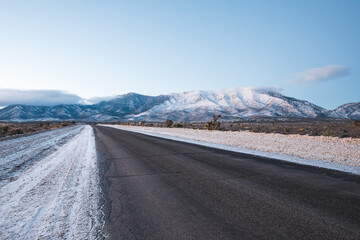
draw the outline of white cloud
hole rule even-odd
[[[71,104],[80,103],[82,100],[82,98],[76,95],[68,93],[63,91],[57,90],[28,90],[6,89],[0,89],[0,106],[5,106],[15,104],[20,104],[44,106],[48,106],[62,104]]]
[[[87,105],[96,104],[102,101],[108,101],[117,97],[118,96],[108,96],[104,97],[93,97],[86,99],[82,99],[80,103],[83,104]]]
[[[252,90],[256,90],[261,91],[259,90],[268,91],[277,92],[279,93],[284,91],[284,89],[278,86],[255,86],[250,88],[254,89]]]
[[[336,65],[330,65],[328,66],[308,69],[302,72],[296,73],[294,74],[296,78],[292,79],[292,81],[293,82],[312,83],[310,82],[321,82],[338,78],[348,75],[350,73],[350,69],[348,67]]]

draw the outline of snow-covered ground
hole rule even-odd
[[[99,203],[100,191],[94,135],[91,126],[74,126],[45,132],[4,141],[0,141],[0,172],[1,176],[0,185],[0,239],[94,239],[101,238],[103,224],[101,207]]]
[[[141,127],[137,126],[110,125],[103,125],[125,130],[137,132],[149,135],[171,139],[181,141],[233,151],[246,153],[299,163],[309,165],[327,168],[359,174],[360,174],[360,139],[328,137],[322,136],[291,135],[256,133],[241,131],[232,132],[199,130],[188,129],[170,128]]]

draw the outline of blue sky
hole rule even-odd
[[[282,94],[306,100],[331,110],[344,103],[360,101],[360,1],[322,1],[318,0],[306,1],[185,1],[32,1],[2,0],[0,4],[0,92],[3,96],[10,95],[16,90],[59,90],[86,98],[97,96],[108,96],[133,92],[150,95],[155,95],[194,90],[211,90],[239,86],[258,86],[283,88]]]

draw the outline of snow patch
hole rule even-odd
[[[91,126],[77,126],[67,131],[68,135],[75,134],[69,137],[67,141],[46,156],[42,156],[29,166],[8,179],[1,180],[2,186],[0,190],[0,239],[96,239],[100,238],[103,223],[98,219],[102,218],[99,203],[99,196],[100,192],[94,135]],[[14,160],[25,162],[31,152],[27,154],[16,154],[17,148],[13,148],[2,154],[2,163],[12,165]],[[37,151],[37,141],[31,142],[34,137],[30,136],[1,142],[10,146],[16,146],[16,141],[20,147],[22,143],[28,144]],[[66,135],[66,131],[53,131],[51,136],[42,139],[43,147],[57,145],[56,141]],[[25,148],[19,150],[25,152]]]

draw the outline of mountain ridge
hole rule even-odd
[[[340,106],[334,110],[328,110],[307,101],[283,95],[277,91],[272,89],[245,87],[236,87],[221,90],[203,91],[197,90],[178,93],[172,93],[167,95],[151,96],[142,95],[137,93],[129,93],[117,96],[109,100],[102,101],[98,103],[90,105],[78,104],[65,104],[50,106],[12,105],[6,107],[0,110],[0,120],[5,121],[23,122],[30,121],[65,121],[69,120],[84,121],[140,121],[144,120],[149,121],[164,121],[169,118],[175,121],[206,121],[214,114],[221,114],[224,120],[235,120],[263,117],[308,118],[341,118],[360,119],[360,103],[351,103]]]

